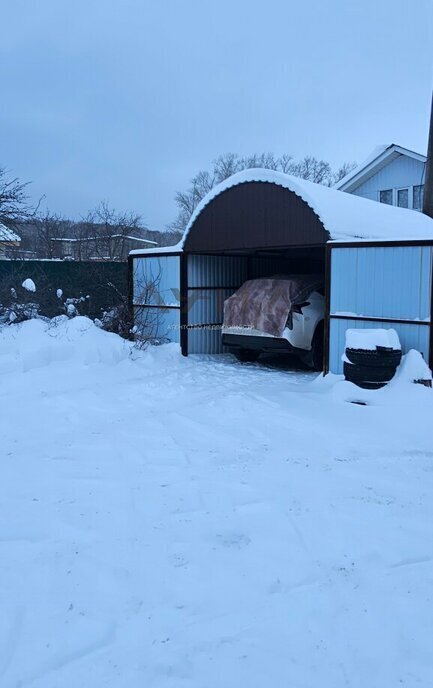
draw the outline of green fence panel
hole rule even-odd
[[[31,302],[39,304],[41,314],[51,317],[64,312],[63,304],[67,298],[84,298],[77,306],[78,312],[91,318],[100,317],[104,311],[121,303],[128,295],[128,264],[119,262],[84,262],[45,260],[0,260],[0,304],[8,304],[11,299],[11,289],[15,290],[18,302]],[[37,289],[35,293],[23,289],[22,284],[25,279],[32,279]],[[58,290],[62,290],[62,297],[58,297]]]

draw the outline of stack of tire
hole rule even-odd
[[[345,379],[364,389],[378,389],[384,386],[394,377],[396,370],[400,363],[403,351],[391,348],[377,346],[374,350],[346,348],[345,354],[344,369]]]

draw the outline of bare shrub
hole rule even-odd
[[[133,338],[137,347],[141,349],[145,348],[149,345],[159,345],[169,341],[168,334],[164,329],[163,324],[163,310],[164,306],[160,294],[161,272],[155,275],[147,276],[142,280],[140,280],[140,288],[135,298],[133,318],[134,324],[132,331]],[[134,274],[135,279],[137,275],[137,267]]]

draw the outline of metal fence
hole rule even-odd
[[[63,312],[63,302],[69,298],[84,298],[78,306],[79,313],[93,318],[101,316],[103,312],[127,299],[128,293],[128,264],[119,262],[84,262],[45,260],[0,260],[0,304],[6,304],[11,297],[11,289],[15,290],[18,301],[27,300],[38,304],[42,315],[52,317]],[[25,291],[21,286],[25,279],[31,279],[37,288],[35,293]]]

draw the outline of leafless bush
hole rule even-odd
[[[12,300],[9,304],[4,305],[0,303],[0,323],[6,325],[17,324],[24,321],[41,317],[39,313],[39,304],[31,302],[25,302],[21,303],[17,301]]]
[[[132,339],[133,321],[133,315],[128,295],[123,293],[110,281],[107,286],[112,290],[113,296],[113,306],[105,310],[102,314],[101,318],[96,320],[97,324],[106,331],[116,333],[126,339]]]
[[[164,329],[163,324],[163,308],[164,304],[161,301],[160,291],[161,273],[154,275],[148,275],[141,279],[140,277],[140,287],[138,291],[134,296],[133,315],[134,325],[132,329],[133,337],[137,347],[141,349],[145,348],[149,345],[159,345],[169,341],[168,334]],[[137,267],[134,273],[134,283],[138,284],[137,275]]]
[[[89,296],[82,296],[76,297],[65,295],[62,289],[54,289],[51,282],[41,269],[37,277],[33,274],[34,279],[28,279],[25,270],[26,263],[21,261],[10,261],[7,265],[9,269],[7,274],[0,279],[0,323],[5,324],[15,324],[26,320],[38,318],[48,320],[59,315],[66,314],[69,318],[78,315],[89,315]]]
[[[39,304],[34,301],[34,295],[30,295],[29,291],[24,288],[21,283],[13,285],[9,277],[0,279],[0,324],[9,324],[18,323],[33,318],[38,317],[39,313]]]

